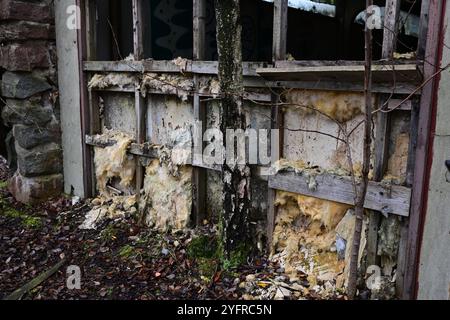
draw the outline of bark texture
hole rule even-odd
[[[355,228],[352,246],[352,250],[350,264],[349,277],[347,293],[349,298],[352,299],[355,297],[357,289],[358,263],[362,229],[364,214],[364,206],[368,183],[368,178],[370,167],[371,145],[372,117],[372,74],[371,70],[372,62],[372,30],[366,27],[365,30],[365,89],[365,121],[363,153],[363,163],[361,180],[357,188],[357,192],[355,198],[355,211],[356,219]],[[373,5],[373,0],[366,0],[366,7],[368,8]]]
[[[215,0],[215,7],[217,26],[217,40],[219,67],[219,79],[221,91],[221,107],[222,117],[221,129],[224,135],[225,147],[227,143],[226,134],[227,129],[245,129],[245,116],[242,109],[243,105],[242,97],[244,92],[242,69],[241,34],[239,0]],[[245,247],[248,242],[248,220],[250,204],[250,168],[246,165],[235,165],[231,163],[224,163],[222,171],[222,179],[224,184],[223,203],[221,222],[223,253],[224,258],[228,260]]]

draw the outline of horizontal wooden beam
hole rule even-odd
[[[144,72],[167,73],[190,73],[212,75],[218,75],[218,61],[199,61],[185,60],[184,64],[177,65],[173,60],[146,60],[134,61],[122,60],[120,61],[84,61],[83,66],[83,71],[94,72],[136,72],[140,73]],[[243,62],[243,76],[257,77],[256,69],[266,67],[267,63],[255,62]]]
[[[349,65],[341,66],[332,65],[330,66],[293,66],[269,68],[259,68],[255,71],[267,80],[276,80],[309,81],[313,82],[322,81],[333,81],[344,82],[363,83],[365,67],[362,65]],[[373,83],[390,83],[392,87],[396,83],[407,83],[420,84],[424,80],[417,64],[400,64],[396,65],[372,65]]]
[[[274,81],[266,81],[266,86],[271,88],[294,89],[317,90],[339,91],[364,92],[364,86],[363,82],[358,83],[342,81],[326,81],[322,80],[312,81],[292,81],[276,80]],[[372,83],[372,91],[375,93],[398,94],[410,94],[415,91],[415,95],[421,95],[421,90],[416,90],[418,85],[407,83],[397,83],[394,88],[391,83]]]
[[[354,194],[352,182],[350,181],[349,177],[345,177],[328,174],[320,174],[315,177],[317,187],[313,190],[309,188],[309,178],[292,172],[282,172],[269,177],[269,187],[274,189],[286,191],[318,198],[347,204],[354,205]],[[387,213],[403,216],[409,216],[411,189],[406,187],[393,185],[385,185],[381,183],[370,181],[368,187],[365,204],[365,208]]]

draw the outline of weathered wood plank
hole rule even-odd
[[[354,205],[354,193],[351,180],[345,177],[337,176],[329,174],[322,174],[315,177],[317,185],[316,189],[312,190],[308,188],[309,183],[308,179],[304,176],[289,172],[283,172],[269,177],[269,187],[275,189],[301,194],[318,198],[347,204]],[[365,208],[403,216],[408,216],[410,203],[411,189],[406,187],[392,185],[387,187],[380,183],[371,181],[369,184],[366,197]]]
[[[297,66],[282,68],[259,68],[255,71],[267,80],[298,81],[309,81],[313,82],[326,81],[339,81],[359,83],[364,80],[364,66],[360,65],[342,66],[333,66]],[[394,72],[396,82],[403,83],[409,83],[420,84],[423,78],[417,64],[400,64],[396,65],[372,65],[373,83],[392,83],[394,78]]]
[[[385,13],[384,27],[383,38],[382,57],[383,59],[392,60],[393,58],[393,54],[396,49],[398,30],[400,11],[401,0],[386,0]]]
[[[140,73],[144,72],[175,73],[191,73],[217,75],[218,70],[218,65],[217,61],[197,61],[187,60],[185,65],[182,69],[171,60],[150,60],[132,61],[122,60],[120,61],[84,61],[83,66],[83,71],[96,72],[136,72]],[[243,75],[248,76],[257,77],[256,69],[266,67],[267,63],[257,62],[243,62]]]
[[[428,32],[429,18],[429,16],[430,0],[422,0],[421,7],[420,21],[419,30],[419,36],[417,50],[417,58],[420,59],[424,59],[425,57],[426,48]]]
[[[419,119],[419,103],[418,99],[414,99],[412,105],[410,127],[410,136],[407,167],[406,174],[406,187],[412,187],[414,179],[415,154],[417,146],[418,123]],[[400,241],[397,261],[396,282],[396,292],[399,297],[403,296],[403,292],[405,277],[405,271],[406,255],[408,240],[409,219],[403,219],[401,223],[400,232]]]
[[[266,81],[266,85],[271,88],[296,89],[319,90],[343,91],[360,92],[364,92],[364,85],[361,83],[338,81],[325,81],[319,80],[317,81]],[[418,88],[416,84],[401,83],[397,82],[395,88],[389,83],[373,83],[372,90],[373,93],[400,94],[409,94]],[[417,95],[421,94],[421,89],[414,94]]]
[[[378,182],[382,180],[385,173],[388,162],[389,153],[390,131],[390,120],[389,113],[381,112],[376,113],[376,119],[374,147],[374,181]],[[367,266],[374,265],[379,265],[379,258],[377,253],[378,241],[378,231],[381,221],[381,216],[379,212],[369,211],[369,219],[367,237]],[[390,97],[387,95],[381,95],[378,100],[378,108],[384,105]]]
[[[144,54],[143,33],[144,35],[143,24],[143,17],[142,0],[132,0],[133,31],[133,49],[134,59],[137,61],[142,59]],[[135,99],[136,127],[135,139],[138,144],[144,144],[146,136],[145,117],[147,108],[145,101],[141,94],[139,84],[136,80],[135,87]],[[135,186],[136,202],[140,205],[140,193],[143,186],[144,174],[144,168],[140,161],[139,156],[135,156],[136,169],[135,174]],[[139,216],[142,222],[144,219],[143,212],[139,212]]]
[[[85,80],[83,84],[83,96],[82,103],[87,104],[88,113],[87,122],[85,117],[84,120],[84,125],[88,128],[87,132],[92,135],[95,134],[100,133],[101,129],[101,123],[99,105],[98,106],[99,98],[97,92],[87,91],[87,83],[88,75],[82,74]],[[96,6],[96,2],[92,0],[85,1],[85,15],[86,19],[85,28],[86,59],[91,60],[95,60],[97,56],[96,43],[97,38],[96,21],[97,10]],[[86,194],[93,197],[96,193],[96,182],[94,158],[94,151],[86,148],[84,150],[86,161],[86,165],[89,169],[87,170],[89,175],[88,185],[90,189]]]
[[[274,3],[273,34],[273,57],[274,61],[279,60],[285,60],[286,58],[287,37],[288,17],[288,0],[275,0]]]
[[[288,0],[274,0],[274,10],[273,27],[272,58],[273,62],[286,59],[288,13]],[[267,227],[266,226],[267,246],[270,252],[272,244],[273,232],[275,227],[276,213],[277,209],[275,205],[276,191],[269,187],[268,192]],[[273,105],[271,109],[271,129],[279,130],[283,125],[283,116],[282,109],[277,104],[280,97],[275,91],[272,95],[272,101]],[[283,134],[279,134],[278,141],[272,141],[271,146],[271,162],[274,163],[281,158],[283,149]]]
[[[428,191],[427,174],[426,170],[429,159],[428,149],[430,140],[430,125],[432,117],[433,103],[435,103],[434,94],[435,78],[424,86],[420,102],[417,144],[415,157],[413,190],[411,202],[411,212],[409,222],[408,236],[405,263],[405,272],[403,294],[402,299],[413,299],[416,294],[416,280],[418,269],[418,258],[420,251],[420,239],[422,230],[424,203],[423,193]],[[438,66],[438,58],[440,42],[439,36],[442,29],[441,20],[442,15],[445,11],[443,7],[444,2],[437,0],[430,0],[429,11],[429,16],[434,17],[429,22],[427,30],[425,58],[427,61],[424,65],[424,77],[427,79],[437,72]]]

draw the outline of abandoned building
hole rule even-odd
[[[141,212],[147,225],[162,231],[192,228],[206,221],[218,222],[222,206],[221,164],[207,164],[202,158],[202,150],[214,137],[200,135],[200,159],[194,147],[196,125],[201,122],[200,134],[212,128],[220,128],[221,116],[214,0],[32,0],[0,0],[1,153],[15,171],[7,186],[18,202],[33,204],[62,193],[95,200],[82,228],[94,228],[97,219]],[[268,141],[270,164],[259,161],[251,166],[251,221],[259,249],[268,248],[272,258],[283,264],[286,273],[294,278],[299,270],[307,274],[312,283],[332,281],[335,288],[345,288],[355,223],[351,172],[360,176],[363,153],[364,111],[364,53],[365,1],[241,0],[242,52],[245,93],[243,106],[248,129],[279,129]],[[450,214],[450,117],[449,98],[450,30],[450,4],[445,0],[375,0],[378,21],[373,22],[373,82],[374,122],[370,179],[365,204],[366,213],[362,235],[359,266],[363,274],[374,265],[380,268],[380,284],[372,289],[372,298],[450,299]],[[352,153],[353,168],[349,167],[343,127]]]

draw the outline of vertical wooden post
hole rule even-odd
[[[288,16],[288,0],[274,0],[274,7],[273,30],[273,59],[274,61],[286,59],[287,35],[287,30],[288,26],[287,22]]]
[[[96,2],[93,0],[85,0],[85,16],[86,22],[85,26],[86,30],[86,54],[85,58],[89,61],[96,60],[97,53],[96,46],[97,33],[96,8]],[[89,134],[92,135],[101,133],[101,126],[99,104],[99,97],[96,92],[87,89],[87,80],[83,84],[83,90],[87,90],[87,100],[89,117]],[[90,184],[89,182],[90,189],[88,193],[91,197],[96,195],[96,181],[94,157],[94,151],[93,147],[85,146],[87,153],[86,157],[88,157],[90,170]]]
[[[435,105],[435,78],[423,87],[420,102],[420,106],[417,133],[417,143],[415,155],[414,175],[408,231],[408,235],[404,266],[405,270],[404,277],[403,299],[413,299],[416,297],[417,285],[417,277],[420,249],[420,241],[422,234],[424,211],[424,205],[428,190],[428,174],[427,169],[429,158],[430,128],[433,115],[433,109]],[[427,79],[437,72],[440,64],[438,60],[439,53],[442,49],[442,45],[440,37],[442,32],[441,20],[445,10],[443,9],[444,1],[438,0],[429,0],[428,15],[423,11],[420,18],[433,17],[429,22],[427,27],[426,46],[423,39],[419,40],[419,52],[424,51],[424,79]],[[424,23],[422,23],[422,28],[425,28]],[[425,34],[421,32],[422,36]]]
[[[419,32],[419,36],[417,48],[417,59],[421,60],[424,59],[425,55],[427,39],[428,34],[429,16],[430,0],[422,0],[421,9],[420,19]]]
[[[374,159],[374,181],[381,181],[385,173],[389,156],[388,152],[389,148],[390,132],[390,118],[389,113],[378,112],[376,122],[375,150]],[[396,47],[397,37],[397,30],[399,21],[400,7],[400,0],[386,0],[383,41],[382,50],[382,59],[391,60]],[[381,213],[370,211],[369,216],[369,223],[367,237],[367,266],[379,264],[379,259],[377,254],[378,232],[381,219]],[[390,97],[387,95],[381,95],[379,101],[379,106],[384,105]]]
[[[414,179],[415,153],[417,146],[417,139],[419,116],[419,99],[413,99],[412,104],[410,123],[410,137],[408,153],[408,158],[406,174],[406,187],[412,187]],[[407,244],[408,240],[409,218],[402,218],[401,224],[399,249],[397,261],[396,280],[396,290],[397,296],[401,297],[403,296],[403,292],[405,276],[405,267]]]
[[[139,60],[143,59],[143,23],[142,4],[142,0],[132,0],[133,28],[133,45],[134,59]],[[136,136],[135,138],[137,143],[141,144],[145,142],[145,136],[146,132],[145,127],[145,117],[146,109],[145,100],[142,96],[140,90],[139,81],[136,81],[135,88],[135,101],[136,123]],[[144,169],[138,156],[135,157],[136,165],[136,200],[139,207],[140,193],[143,183],[144,173]]]
[[[274,64],[278,60],[286,60],[287,28],[288,2],[287,0],[274,0],[274,7],[273,34],[273,60]],[[271,162],[272,164],[279,160],[282,156],[283,150],[283,114],[281,108],[277,105],[280,99],[280,95],[275,93],[272,96],[272,101],[274,104],[271,109],[271,129],[280,130],[278,137],[278,141],[271,141]],[[268,188],[267,231],[266,229],[267,239],[267,245],[269,250],[271,249],[273,233],[275,225],[276,213],[275,201],[276,195],[276,190]]]
[[[206,8],[206,0],[193,0],[193,60],[205,60],[205,30]],[[206,169],[197,167],[193,167],[193,203],[192,210],[196,225],[201,226],[206,216],[206,186],[207,182]],[[195,92],[193,96],[194,121],[194,125],[202,124],[202,129],[201,134],[203,135],[206,125],[206,107],[205,103],[200,101],[200,97],[198,93],[199,87],[198,75],[194,75]]]
[[[382,56],[383,59],[387,59],[389,60],[393,58],[393,54],[396,49],[400,11],[401,0],[386,0],[385,14],[384,27],[383,39]]]

